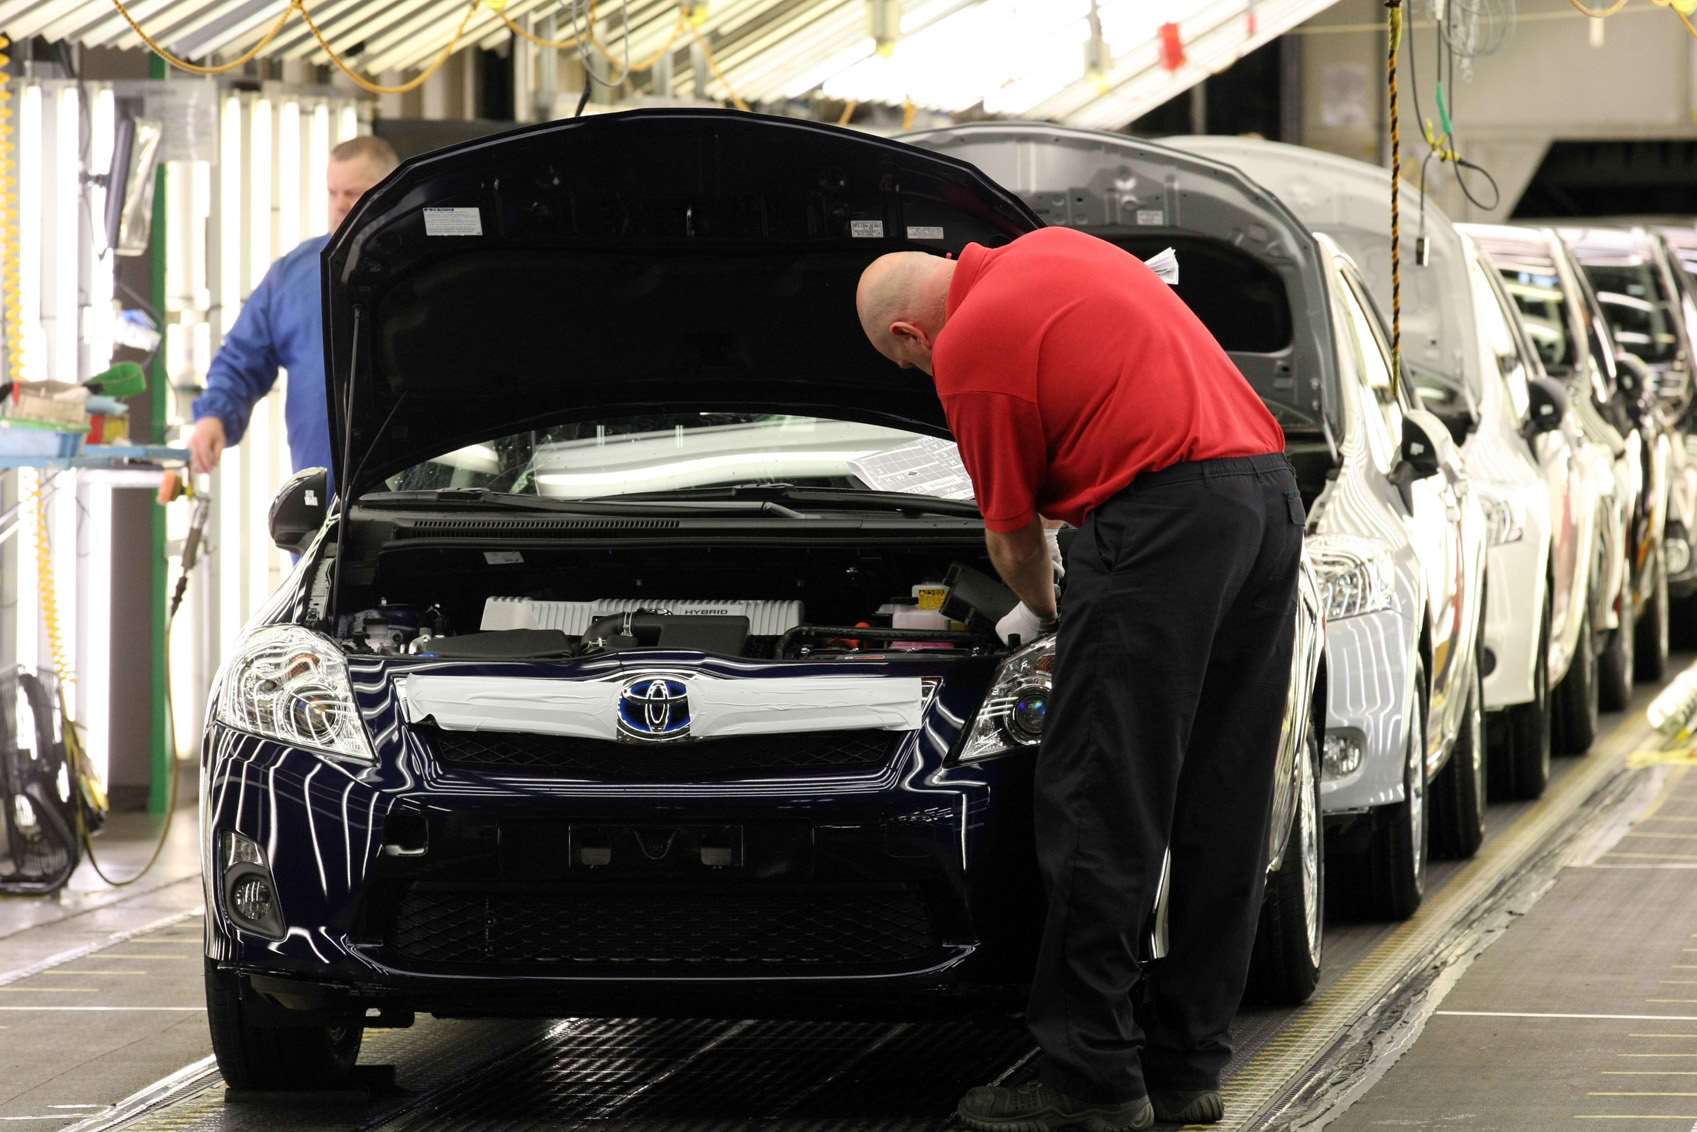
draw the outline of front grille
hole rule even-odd
[[[563,889],[508,891],[416,884],[404,892],[386,945],[396,958],[432,966],[568,964],[578,968],[659,971],[670,968],[683,977],[722,971],[776,973],[785,968],[846,971],[909,963],[934,953],[936,944],[925,902],[914,885],[826,886],[781,890],[742,888],[701,889],[580,887]]]
[[[518,733],[448,731],[420,726],[414,732],[428,740],[438,760],[445,766],[490,771],[544,772],[595,779],[641,781],[688,781],[752,775],[790,774],[859,773],[881,769],[887,764],[902,734],[875,730],[860,730],[743,736],[661,745]]]

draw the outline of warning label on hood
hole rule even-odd
[[[479,236],[483,234],[480,211],[477,207],[425,207],[423,211],[426,234],[433,237],[444,236]]]

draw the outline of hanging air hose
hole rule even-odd
[[[100,864],[93,843],[93,834],[106,815],[108,802],[90,765],[76,725],[71,718],[64,688],[74,679],[65,656],[58,612],[44,480],[38,480],[32,494],[35,523],[38,601],[55,675],[65,750],[72,786],[77,795],[73,800],[78,835],[91,866],[101,880],[114,887],[125,887],[138,881],[156,864],[168,837],[177,804],[179,772],[175,738],[175,718],[170,687],[169,640],[171,626],[186,589],[188,577],[198,559],[203,532],[210,513],[209,498],[198,496],[182,556],[182,572],[170,602],[163,651],[167,747],[167,780],[165,813],[148,858],[134,874],[120,879],[110,876]]]

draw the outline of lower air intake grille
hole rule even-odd
[[[398,959],[433,965],[571,964],[579,967],[653,971],[670,967],[680,976],[708,974],[715,970],[772,973],[780,969],[864,969],[910,962],[934,953],[936,945],[925,904],[916,888],[902,885],[774,891],[581,888],[512,892],[419,885],[408,888],[401,901],[387,946]]]
[[[611,781],[698,781],[740,776],[841,773],[864,773],[884,768],[903,733],[872,730],[835,731],[731,737],[667,745],[652,745],[534,734],[448,731],[420,726],[414,732],[427,740],[444,766],[492,772],[546,773]]]

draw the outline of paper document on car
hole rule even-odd
[[[893,448],[851,459],[848,464],[852,472],[873,490],[909,493],[963,501],[975,499],[971,482],[954,443],[940,438],[923,437]]]

